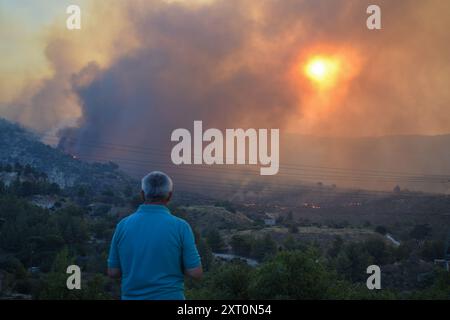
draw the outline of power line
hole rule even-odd
[[[218,186],[221,191],[230,191],[230,188],[243,189],[242,180],[234,180],[229,177],[227,179],[238,183],[234,185],[230,185],[227,181],[221,180],[211,180],[205,176],[194,176],[184,173],[174,172],[172,176],[177,176],[188,177],[188,179],[178,179],[179,182],[186,183],[197,186],[197,187],[211,189],[212,185],[216,190]],[[290,184],[284,183],[282,184],[270,183],[263,186],[263,192],[299,191],[300,192],[299,188],[303,187],[303,191],[310,193],[313,192],[323,194],[327,192],[324,188],[317,190],[311,190],[311,187],[297,184]],[[354,191],[352,192],[346,191],[339,193],[343,196],[357,196],[361,198],[373,197],[377,195],[389,196],[393,196],[392,192],[380,191]],[[140,165],[133,167],[130,170],[141,175],[147,171],[143,170],[138,172],[137,167]],[[337,191],[332,190],[334,195],[339,195]],[[257,184],[250,187],[260,187],[262,186]],[[95,160],[101,161],[104,159],[92,158]],[[147,168],[147,165],[142,165],[141,168]],[[413,195],[407,195],[416,197],[417,193]],[[261,193],[261,190],[257,191]]]
[[[349,176],[326,174],[317,174],[307,173],[303,174],[286,172],[281,171],[276,176],[300,177],[305,180],[319,180],[324,178],[336,181],[354,181],[358,182],[383,183],[397,183],[401,182],[422,183],[446,183],[443,181],[436,180],[436,181],[414,178],[404,179],[406,178],[398,179],[377,177],[377,179],[373,178],[369,178],[362,176]],[[151,161],[145,161],[134,159],[121,158],[114,156],[105,157],[86,155],[82,155],[82,158],[97,161],[117,161],[123,163],[133,164],[137,166],[144,166],[148,167],[149,164],[156,164],[169,167],[168,166],[167,162]],[[253,170],[249,168],[245,169],[232,169],[224,167],[215,166],[215,167],[196,165],[192,165],[188,168],[191,170],[205,170],[218,173],[224,173],[250,175],[254,176],[259,174],[258,170]]]
[[[349,168],[344,168],[320,166],[316,166],[304,164],[280,164],[280,168],[285,168],[301,170],[305,170],[304,168],[316,169],[326,171],[339,171],[350,172],[354,174],[358,172],[367,176],[370,176],[382,173],[387,173],[379,176],[386,177],[410,177],[425,178],[427,177],[437,179],[447,179],[446,183],[450,179],[450,175],[443,175],[423,173],[425,174],[418,173],[394,171],[368,170]],[[166,155],[172,151],[159,148],[149,147],[143,148],[143,147],[98,141],[86,139],[82,142],[72,138],[65,138],[66,141],[73,141],[79,145],[94,148],[105,148],[126,151],[148,155],[148,153],[143,151],[149,151],[153,155],[156,153]],[[45,138],[56,139],[61,139],[58,137],[49,135]],[[194,158],[198,158],[201,156],[194,154]],[[89,141],[94,141],[94,143],[89,144]]]

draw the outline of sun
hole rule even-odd
[[[322,60],[317,60],[312,62],[308,65],[307,72],[310,77],[316,80],[322,80],[325,76],[327,72],[327,70],[326,63]]]
[[[339,69],[339,63],[337,60],[330,57],[318,56],[314,56],[306,62],[304,68],[304,72],[307,77],[314,82],[319,85],[324,86],[328,86],[334,83]]]

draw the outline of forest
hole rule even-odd
[[[298,227],[289,222],[288,235],[281,241],[277,241],[261,226],[254,226],[255,233],[245,234],[221,228],[201,229],[193,219],[192,224],[205,273],[201,281],[186,280],[186,299],[450,299],[450,273],[437,266],[430,271],[420,273],[407,269],[426,261],[432,262],[444,249],[444,242],[429,240],[430,226],[417,224],[410,232],[411,241],[397,246],[390,245],[380,236],[387,231],[383,226],[377,226],[374,235],[363,241],[348,241],[338,236],[325,248],[318,243],[298,240],[294,237],[300,232]],[[119,299],[120,283],[106,277],[106,259],[112,234],[121,216],[100,208],[94,209],[80,204],[91,202],[82,200],[90,195],[81,189],[74,191],[62,190],[48,181],[45,175],[28,166],[2,166],[0,172],[18,172],[16,180],[9,185],[0,183],[0,298],[8,299]],[[382,290],[368,290],[366,286],[366,267],[373,264],[399,267],[389,274],[382,275]],[[72,264],[80,265],[82,272],[82,290],[68,290],[66,286],[66,267]],[[35,195],[46,195],[55,199],[50,209],[37,205],[32,200]],[[172,213],[188,220],[184,207],[175,202],[170,207]],[[237,258],[226,261],[215,256],[219,252],[232,252]],[[233,204],[226,201],[217,201],[214,206],[235,211]],[[127,190],[129,206],[137,206],[140,202]],[[251,258],[258,262],[256,266],[251,266],[238,257]],[[410,244],[420,241],[420,251]],[[117,197],[111,191],[105,197]]]

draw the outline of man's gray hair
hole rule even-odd
[[[153,201],[166,200],[169,196],[173,189],[173,183],[170,177],[166,174],[162,172],[158,171],[153,171],[145,176],[142,180],[141,183],[142,190],[144,194],[146,201]]]

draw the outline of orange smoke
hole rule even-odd
[[[304,50],[293,63],[293,67],[290,73],[290,82],[293,87],[298,92],[299,106],[301,105],[301,114],[293,118],[292,130],[298,133],[314,132],[314,128],[325,119],[338,112],[342,112],[343,103],[348,95],[348,89],[351,83],[362,70],[362,60],[360,56],[354,48],[344,47],[337,47],[321,45]]]

